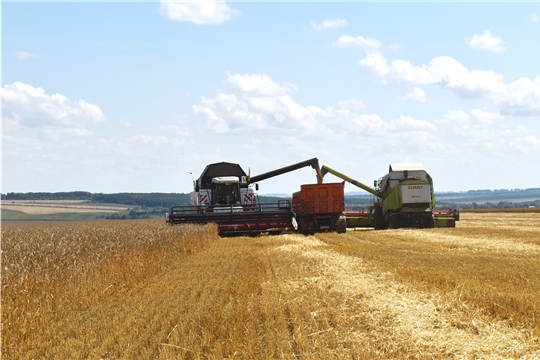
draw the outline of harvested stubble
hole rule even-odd
[[[79,262],[86,271],[97,275],[86,283],[95,285],[96,296],[91,292],[79,293],[45,312],[47,301],[58,302],[58,294],[71,292],[56,286],[53,300],[44,284],[33,293],[42,300],[43,310],[19,312],[19,318],[26,318],[26,328],[3,308],[3,322],[11,316],[10,330],[16,334],[1,339],[5,358],[74,358],[253,359],[298,358],[311,359],[426,358],[540,358],[540,346],[533,322],[519,322],[509,314],[496,313],[470,295],[483,283],[473,281],[478,275],[493,270],[484,260],[475,263],[473,257],[492,253],[491,261],[501,267],[526,259],[531,270],[523,275],[538,289],[538,230],[532,230],[517,217],[503,215],[502,223],[494,220],[502,215],[466,214],[456,229],[366,231],[350,232],[344,235],[330,233],[313,236],[290,235],[228,238],[218,239],[212,227],[167,227],[160,221],[80,223],[86,230],[73,237],[88,235],[109,249],[107,260]],[[78,281],[68,282],[77,272],[70,264],[77,258],[95,259],[96,247],[63,253],[71,259],[49,273],[76,287]],[[33,226],[11,225],[3,230],[3,247],[7,236],[27,240]],[[20,278],[8,276],[3,282],[3,295],[11,291],[11,306],[28,306],[10,287]],[[42,241],[69,233],[69,222],[52,229],[45,223]],[[117,275],[118,279],[99,280],[109,275],[116,263],[120,272],[128,258],[132,267],[141,270]],[[202,246],[186,255],[179,241],[183,237]],[[458,263],[439,264],[442,258],[468,254],[458,259],[468,270],[458,271]],[[539,294],[530,294],[528,288],[523,291],[537,315]],[[108,243],[106,234],[112,233],[114,226],[123,226],[115,241]],[[149,256],[160,241],[165,243],[157,256]],[[129,237],[139,238],[140,246],[129,246]],[[36,269],[33,261],[26,261],[24,268]],[[112,269],[97,272],[106,262]],[[501,296],[513,295],[498,287]],[[498,227],[503,229],[503,235],[496,236]],[[495,284],[486,282],[487,292]],[[57,241],[54,254],[62,248]],[[152,245],[144,245],[150,237]]]
[[[526,329],[532,338],[539,338],[540,331],[540,213],[464,213],[456,229],[378,231],[365,231],[349,232],[346,237],[337,237],[330,234],[321,235],[322,240],[334,246],[341,254],[360,257],[380,272],[388,273],[391,278],[423,291],[440,294],[453,308],[472,313],[488,322],[497,323],[503,322],[511,329]],[[452,321],[452,326],[477,330],[472,322]],[[501,346],[496,337],[490,346]],[[539,357],[537,349],[533,358]]]

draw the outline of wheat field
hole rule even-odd
[[[464,213],[456,228],[349,231],[345,234],[321,233],[310,236],[291,234],[274,236],[219,238],[213,225],[166,226],[162,220],[10,223],[2,223],[2,359],[106,358],[127,359],[366,359],[536,359],[540,356],[540,213]]]

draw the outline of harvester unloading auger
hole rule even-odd
[[[430,228],[437,227],[455,227],[455,221],[459,220],[459,211],[450,209],[449,211],[434,211],[435,203],[435,198],[432,179],[421,164],[390,164],[389,173],[375,182],[375,188],[370,187],[339,172],[325,165],[320,169],[323,176],[328,172],[374,195],[376,199],[373,203],[370,212],[345,212],[348,227],[373,227],[377,230],[381,229],[405,227]]]
[[[286,200],[280,200],[276,203],[259,203],[258,196],[254,191],[253,184],[258,191],[257,182],[308,166],[316,170],[317,182],[322,183],[322,176],[317,157],[305,161],[251,177],[237,164],[224,162],[207,165],[200,177],[194,181],[194,190],[190,194],[190,206],[172,206],[166,216],[166,222],[171,225],[175,224],[192,223],[204,224],[212,222],[218,224],[219,235],[235,235],[246,234],[255,235],[262,232],[277,233],[292,231],[296,231],[296,224],[290,201]]]

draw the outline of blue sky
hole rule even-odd
[[[110,192],[188,192],[207,164],[224,161],[238,163],[254,175],[316,157],[323,163],[367,184],[386,173],[389,163],[422,162],[433,178],[436,191],[540,187],[540,3],[287,3],[203,2],[77,3],[2,2],[2,192],[73,191]],[[293,193],[303,184],[315,182],[314,171],[307,168],[261,182],[261,193]],[[346,191],[358,191],[353,185],[346,185]],[[325,181],[339,181],[330,175]]]

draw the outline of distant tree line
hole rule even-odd
[[[83,192],[84,191],[76,191],[74,192],[56,192],[52,193],[46,192],[16,193],[9,193],[0,195],[2,200],[84,200],[96,203],[102,203],[121,204],[131,206],[162,207],[169,207],[173,205],[189,205],[190,195],[181,193],[114,193],[110,194]]]
[[[52,193],[48,192],[40,192],[18,193],[11,192],[6,194],[1,194],[1,199],[4,200],[83,200],[92,201],[92,193],[81,191],[75,191],[73,192],[56,192]]]
[[[96,194],[93,194],[92,202],[103,203],[110,203],[150,207],[169,207],[175,205],[189,205],[190,201],[190,195],[181,193],[125,193],[105,194],[100,193]]]
[[[491,202],[479,203],[475,202],[469,203],[462,203],[440,202],[437,203],[437,208],[441,208],[466,209],[501,209],[524,208],[540,208],[540,200],[532,200],[534,201],[513,202],[507,201]]]
[[[181,206],[190,204],[190,194],[178,193],[115,193],[109,194],[97,193],[93,193],[81,191],[76,191],[72,192],[42,192],[16,193],[12,192],[5,194],[1,194],[1,200],[82,200],[97,203],[122,204],[130,206],[149,207],[157,207],[168,208],[174,205]],[[277,202],[280,198],[275,197],[259,196],[259,202]]]
[[[497,203],[500,201],[515,201],[519,199],[536,199],[540,198],[540,188],[529,188],[527,189],[507,189],[485,190],[471,190],[464,192],[436,192],[436,196],[437,200],[460,203],[485,202]]]
[[[123,204],[132,207],[126,212],[111,214],[108,218],[115,219],[142,218],[164,216],[170,206],[176,205],[181,206],[190,204],[190,195],[182,193],[117,193],[109,194],[75,191],[73,192],[57,192],[53,193],[47,192],[13,193],[1,194],[1,200],[83,200],[95,203]],[[540,207],[540,200],[524,201],[488,201],[484,202],[472,201],[464,201],[460,199],[444,200],[439,198],[443,197],[438,195],[437,208],[470,209],[509,208],[519,208]],[[371,197],[357,196],[345,196],[345,204],[347,209],[368,207],[372,202]],[[277,197],[259,196],[259,203],[274,203],[283,198]],[[540,189],[526,189],[529,194],[538,191],[540,196]],[[515,193],[515,190],[506,192]]]

